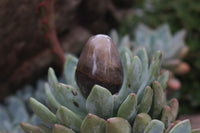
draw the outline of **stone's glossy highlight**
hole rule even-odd
[[[76,79],[77,83],[80,88],[82,93],[86,96],[88,96],[93,86],[96,84],[100,85],[106,88],[113,94],[118,92],[122,84],[123,80],[123,70],[121,61],[120,56],[116,47],[110,37],[106,35],[99,34],[99,35],[92,36],[88,41],[84,47],[80,56],[76,71]]]

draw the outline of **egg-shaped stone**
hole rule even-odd
[[[114,43],[109,36],[100,34],[90,37],[88,41],[84,47],[80,56],[76,71],[76,81],[80,89],[84,96],[88,96],[93,86],[96,84],[100,85],[106,88],[113,94],[118,92],[122,84],[123,80],[123,70],[120,56],[116,47]]]

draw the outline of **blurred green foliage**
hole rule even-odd
[[[120,35],[124,35],[128,33],[132,35],[132,29],[140,22],[141,22],[153,28],[155,28],[161,24],[166,23],[170,24],[170,29],[174,32],[179,30],[183,28],[187,30],[186,42],[190,49],[188,55],[183,59],[191,66],[191,70],[188,74],[184,75],[178,76],[182,83],[182,87],[181,89],[179,98],[180,102],[180,114],[187,113],[194,113],[200,110],[200,0],[147,0],[145,1],[143,0],[143,3],[136,1],[134,8],[133,14],[123,23],[119,30],[120,31]]]

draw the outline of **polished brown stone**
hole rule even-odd
[[[76,81],[82,92],[85,96],[88,96],[93,86],[96,84],[100,85],[106,88],[113,94],[118,92],[122,84],[123,80],[123,70],[121,61],[120,56],[116,47],[111,38],[106,35],[99,34],[101,35],[96,35],[90,38],[84,47],[79,59],[76,72]]]

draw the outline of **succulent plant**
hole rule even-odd
[[[123,47],[127,47],[131,49],[133,52],[133,54],[136,49],[143,47],[145,47],[150,58],[157,50],[159,50],[163,53],[162,60],[162,71],[166,69],[171,71],[170,75],[170,79],[168,83],[169,88],[172,88],[176,90],[180,88],[181,86],[180,81],[174,77],[173,73],[178,74],[184,74],[188,72],[190,68],[188,64],[180,60],[188,53],[188,48],[185,44],[184,40],[186,32],[185,30],[178,31],[174,36],[172,36],[168,25],[164,24],[159,27],[155,30],[153,30],[149,28],[143,24],[139,24],[135,30],[134,33],[134,38],[136,39],[131,39],[129,35],[125,35],[122,39],[119,39],[118,33],[114,30],[111,31],[111,36],[117,45],[119,49]]]
[[[139,47],[143,46],[147,49],[147,53],[150,54],[154,53],[155,51],[159,50],[163,53],[162,64],[165,68],[169,69],[178,74],[186,74],[184,73],[188,72],[189,68],[188,64],[185,63],[180,60],[186,55],[188,51],[188,47],[186,46],[184,41],[186,32],[185,30],[181,30],[177,32],[176,32],[174,36],[172,36],[168,25],[164,24],[159,27],[155,30],[152,30],[146,26],[142,24],[140,24],[137,28],[135,32],[135,47]]]
[[[160,26],[155,30],[150,29],[150,28],[143,24],[139,24],[135,30],[134,33],[134,38],[136,39],[132,40],[130,39],[129,35],[124,36],[120,42],[117,32],[114,30],[111,31],[111,37],[114,38],[114,42],[117,43],[118,47],[121,47],[126,46],[132,49],[133,50],[137,49],[139,47],[145,47],[147,51],[148,55],[152,55],[154,53],[158,50],[159,50],[163,53],[162,60],[162,66],[165,68],[169,69],[173,69],[175,73],[179,73],[179,74],[187,72],[187,70],[183,69],[179,70],[174,67],[179,67],[181,68],[183,64],[186,65],[180,60],[187,54],[188,50],[188,47],[186,46],[184,41],[186,32],[185,30],[178,31],[174,36],[172,36],[168,25],[164,24]]]
[[[191,133],[191,126],[189,120],[179,121],[175,121],[178,111],[178,102],[175,98],[167,102],[165,92],[166,84],[169,75],[168,71],[160,75],[161,55],[160,51],[156,52],[150,61],[146,51],[144,48],[138,50],[133,58],[131,54],[130,50],[126,48],[122,48],[120,51],[120,55],[122,60],[123,72],[124,73],[122,86],[118,93],[113,94],[106,88],[97,84],[94,85],[89,93],[88,97],[84,97],[84,95],[80,89],[85,89],[77,86],[79,80],[75,81],[75,77],[76,69],[79,69],[77,65],[80,60],[71,55],[67,56],[64,68],[64,74],[67,84],[59,83],[52,68],[49,68],[48,75],[48,83],[45,84],[45,92],[48,102],[49,108],[33,98],[30,98],[30,106],[34,112],[44,123],[37,126],[23,122],[21,124],[22,129],[27,133],[50,133],[48,132],[59,133],[63,132],[70,133],[116,133],[159,133]],[[105,45],[106,41],[102,41],[102,43],[98,43],[95,45]],[[87,56],[81,59],[87,62]],[[95,66],[91,66],[87,69],[91,69]],[[93,48],[91,52],[92,54],[95,50]],[[105,49],[101,51],[107,52],[107,50]],[[100,36],[103,37],[110,38],[105,36]],[[83,50],[83,52],[89,52],[84,50]],[[89,75],[92,73],[85,73]]]
[[[45,96],[43,95],[44,91],[44,80],[38,80],[38,81],[35,88],[29,85],[27,85],[23,88],[18,91],[17,92],[15,95],[10,96],[5,99],[5,103],[0,105],[0,133],[23,133],[23,131],[20,127],[19,124],[21,121],[30,122],[36,124],[41,123],[40,119],[34,114],[33,113],[29,105],[28,107],[27,104],[28,106],[27,102],[30,96],[31,96],[38,99],[40,102],[45,103]]]

